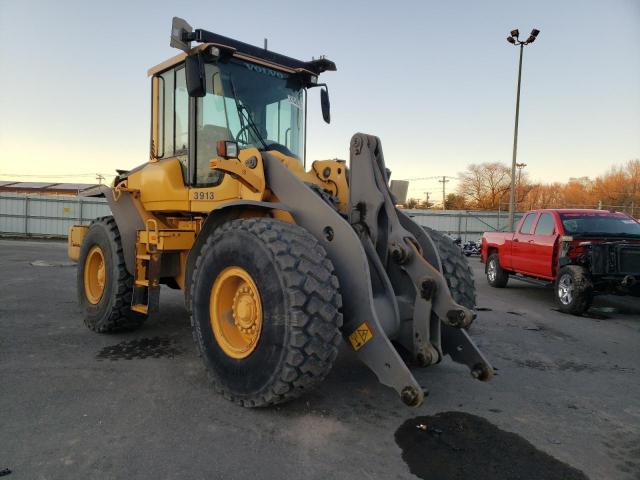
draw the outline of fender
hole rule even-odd
[[[138,209],[134,200],[130,192],[122,191],[117,200],[114,198],[113,189],[107,186],[102,186],[99,190],[106,200],[112,213],[120,234],[126,268],[129,273],[135,277],[135,257],[136,251],[137,231],[145,228],[142,214]]]
[[[188,253],[185,269],[185,283],[184,287],[185,305],[188,312],[191,313],[190,304],[190,292],[192,280],[192,276],[195,263],[205,242],[215,229],[227,222],[240,217],[243,211],[248,207],[269,210],[281,210],[289,212],[292,211],[288,207],[280,203],[273,203],[261,201],[245,200],[234,200],[218,207],[210,212],[203,224],[201,230],[197,236],[194,244]]]

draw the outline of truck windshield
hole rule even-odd
[[[276,150],[299,159],[304,156],[304,137],[305,105],[304,86],[300,78],[259,65],[234,59],[214,64],[207,64],[205,69],[207,90],[206,96],[197,99],[196,114],[197,119],[196,140],[197,145],[196,176],[199,184],[214,184],[216,179],[204,177],[218,175],[209,169],[207,162],[216,155],[216,143],[220,140],[233,140],[239,143],[240,148],[255,147],[261,150]]]
[[[629,236],[640,237],[640,223],[633,219],[623,214],[607,213],[560,213],[560,217],[566,234],[582,236],[589,235],[614,236]]]

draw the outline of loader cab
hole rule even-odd
[[[294,69],[263,61],[244,55],[238,55],[236,49],[228,51],[218,45],[205,44],[192,49],[188,55],[180,55],[150,70],[152,78],[152,123],[151,142],[152,160],[178,158],[186,185],[198,188],[216,186],[222,182],[224,174],[210,168],[209,161],[216,156],[216,144],[222,140],[237,142],[239,149],[250,148],[267,151],[276,151],[305,163],[305,129],[307,89],[316,86],[318,75],[312,71],[300,68]],[[327,104],[323,111],[328,109],[328,98],[324,92],[322,98]],[[202,88],[194,87],[194,75]]]

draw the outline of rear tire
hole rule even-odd
[[[130,309],[133,290],[133,277],[126,269],[119,230],[112,216],[95,219],[90,226],[84,239],[80,253],[77,272],[77,283],[78,301],[84,312],[84,323],[90,329],[98,333],[107,333],[119,331],[137,329],[147,317]],[[102,271],[100,280],[94,275],[96,263],[101,263]]]
[[[320,382],[330,370],[337,355],[342,323],[341,297],[333,266],[324,249],[310,233],[299,226],[268,218],[233,220],[216,229],[206,241],[196,261],[191,290],[191,322],[194,339],[217,391],[230,400],[246,407],[259,407],[283,402],[294,398]],[[216,306],[230,296],[220,294],[222,287],[215,287],[227,277],[229,271],[240,271],[257,291],[259,299],[250,311],[259,311],[258,339],[252,339],[240,354],[236,356],[226,340],[237,335],[231,330],[234,324],[243,332],[244,319],[235,303],[231,314],[213,316],[219,311]],[[225,338],[219,333],[225,329],[232,332]]]
[[[507,285],[509,278],[508,273],[500,267],[499,257],[498,253],[494,253],[489,256],[487,261],[486,270],[486,275],[487,281],[489,285],[495,288],[503,288]]]
[[[587,272],[582,267],[574,266],[567,266],[559,270],[555,286],[555,295],[557,303],[561,312],[577,315],[581,315],[589,309],[593,299],[593,292],[592,285]]]

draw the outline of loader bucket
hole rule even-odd
[[[475,379],[488,380],[493,374],[493,368],[464,330],[473,320],[476,313],[454,301],[446,281],[437,249],[427,232],[396,208],[389,187],[389,174],[385,167],[380,140],[374,136],[356,133],[351,139],[349,183],[350,191],[348,218],[345,218],[291,173],[277,158],[264,153],[267,183],[279,199],[290,211],[297,223],[307,229],[322,243],[334,265],[342,289],[344,321],[343,337],[361,360],[376,374],[380,382],[396,390],[404,403],[410,406],[420,405],[424,399],[424,389],[416,380],[393,344],[399,344],[410,353],[411,363],[422,367],[439,363],[446,354],[456,362],[467,365]]]

